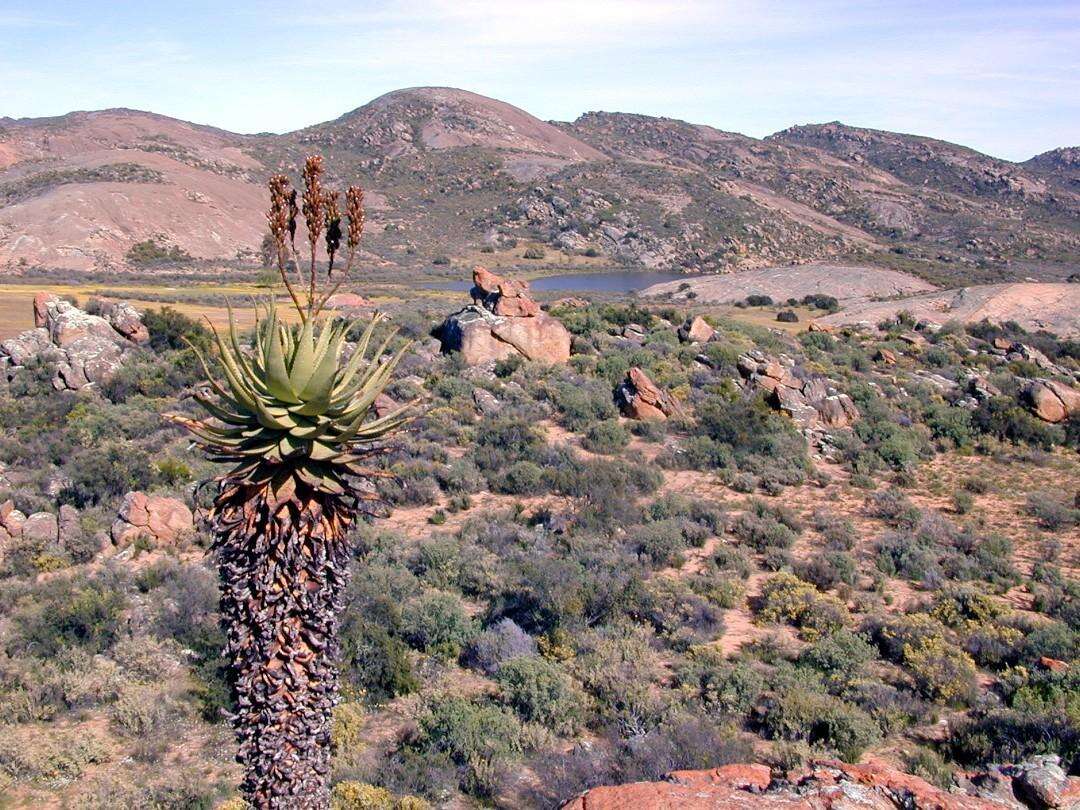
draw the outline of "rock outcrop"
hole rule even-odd
[[[474,286],[471,292],[474,303],[447,318],[440,328],[439,335],[443,353],[459,352],[466,364],[477,365],[518,355],[530,360],[552,364],[566,362],[570,355],[571,336],[561,322],[541,310],[538,304],[528,297],[528,283],[504,279],[478,266],[473,273]]]
[[[156,546],[174,546],[193,530],[193,514],[186,504],[177,499],[152,495],[139,491],[132,491],[125,496],[117,517],[111,528],[111,536],[115,545],[126,546],[141,538]]]
[[[116,332],[131,341],[137,343],[146,343],[149,339],[149,333],[142,320],[142,315],[129,303],[122,301],[108,301],[100,299],[93,299],[88,305],[88,309],[93,309],[95,313],[106,320]]]
[[[0,558],[2,558],[4,547],[12,540],[21,538],[24,525],[27,519],[26,515],[17,509],[12,501],[8,500],[0,505]]]
[[[635,367],[629,370],[625,378],[615,390],[615,399],[622,413],[629,418],[645,421],[664,421],[672,417],[679,417],[685,415],[682,405],[669,393],[658,387],[642,369]]]
[[[1076,807],[1080,778],[1066,776],[1051,756],[1020,765],[997,768],[984,774],[961,777],[953,790],[946,790],[882,764],[848,764],[835,761],[819,761],[774,780],[768,768],[761,765],[727,765],[711,770],[670,772],[662,781],[593,788],[563,806],[564,810],[738,810],[753,808],[757,810],[848,810],[1005,810],[1046,810]]]
[[[330,296],[327,300],[326,304],[326,308],[331,310],[346,311],[373,307],[373,303],[369,300],[358,294],[349,292],[340,292]]]
[[[805,378],[795,375],[793,368],[794,364],[785,358],[771,358],[756,350],[739,356],[737,366],[747,390],[766,392],[767,401],[774,407],[790,416],[802,429],[847,428],[859,418],[859,411],[849,396],[836,390],[827,378],[819,376]]]
[[[1049,379],[1037,379],[1028,384],[1023,393],[1025,400],[1034,414],[1046,422],[1055,423],[1064,422],[1073,415],[1080,413],[1080,391],[1063,383]]]
[[[700,315],[687,319],[678,331],[679,340],[685,343],[706,343],[715,335],[715,331]]]
[[[115,374],[128,354],[136,348],[137,342],[147,339],[148,335],[137,311],[125,303],[107,303],[102,310],[108,317],[89,314],[68,301],[47,293],[39,293],[33,300],[35,327],[0,343],[0,371],[11,381],[21,367],[36,359],[43,360],[53,372],[52,383],[57,390],[76,390],[107,381]]]

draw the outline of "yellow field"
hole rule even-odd
[[[250,328],[254,323],[254,313],[251,303],[255,300],[265,300],[268,289],[243,284],[221,285],[195,285],[182,287],[135,285],[92,285],[36,284],[32,285],[0,284],[0,339],[5,339],[33,327],[33,299],[36,293],[43,291],[74,298],[79,305],[84,305],[88,299],[105,292],[110,293],[110,300],[117,300],[118,295],[140,310],[169,307],[195,319],[208,319],[213,325],[220,327],[228,324],[228,311],[226,307],[190,302],[164,302],[153,300],[145,296],[192,295],[219,296],[231,300],[236,320],[241,329]],[[407,300],[414,302],[419,298],[443,299],[451,295],[460,297],[462,293],[448,293],[444,291],[409,289],[407,297],[403,289],[400,294],[364,295],[378,306],[386,307]],[[279,316],[287,320],[296,317],[282,290],[277,290],[280,304]]]

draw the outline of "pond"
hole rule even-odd
[[[530,280],[530,288],[537,292],[604,292],[625,293],[638,291],[654,284],[691,278],[687,274],[668,272],[629,271],[623,272],[588,273],[555,275]],[[472,281],[453,281],[424,284],[427,288],[444,290],[467,291],[472,287]]]

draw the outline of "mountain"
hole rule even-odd
[[[370,211],[366,260],[420,267],[439,257],[465,259],[483,244],[510,251],[519,239],[536,240],[568,253],[596,255],[624,265],[695,271],[723,271],[820,259],[855,259],[914,271],[939,280],[986,281],[1065,278],[1080,259],[1080,191],[1076,148],[1055,150],[1018,165],[959,146],[921,137],[829,124],[792,127],[762,140],[667,118],[590,111],[571,123],[548,123],[506,103],[458,89],[431,87],[393,91],[332,121],[279,135],[240,135],[148,113],[122,109],[75,113],[50,119],[0,119],[0,267],[11,273],[35,269],[127,269],[131,245],[149,239],[206,263],[227,260],[254,261],[263,235],[264,181],[274,171],[291,170],[307,152],[324,153],[333,178],[366,186]]]

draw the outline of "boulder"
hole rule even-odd
[[[118,515],[111,528],[111,536],[114,543],[119,546],[127,545],[141,538],[160,546],[173,546],[193,531],[193,513],[181,500],[162,496],[150,495],[140,491],[126,493]]]
[[[57,516],[48,512],[37,512],[28,516],[23,525],[21,534],[24,541],[41,545],[57,542],[59,533]]]
[[[853,765],[824,759],[774,780],[767,767],[756,765],[727,765],[712,770],[671,772],[660,781],[592,788],[563,806],[563,810],[698,810],[741,810],[746,807],[761,810],[815,810],[827,808],[838,810],[896,810],[901,807],[916,810],[1003,810],[1001,803],[965,793],[946,791],[916,777],[879,763]]]
[[[506,279],[493,273],[482,267],[478,266],[473,269],[473,281],[472,296],[475,302],[482,304],[495,314],[506,317],[534,317],[541,311],[539,305],[528,296],[529,287],[527,282]]]
[[[709,341],[715,334],[715,330],[700,316],[687,319],[678,331],[678,336],[681,342],[688,343],[704,343]]]
[[[57,346],[63,348],[81,340],[88,338],[106,342],[118,343],[123,339],[105,318],[87,313],[64,299],[55,299],[46,302],[45,326],[49,331],[52,342]]]
[[[502,406],[498,399],[488,390],[481,388],[475,388],[472,393],[477,412],[481,415],[492,415],[497,413],[501,410]]]
[[[52,302],[57,302],[60,300],[58,296],[44,291],[40,291],[34,295],[33,304],[33,308],[34,324],[36,328],[41,328],[46,326],[47,310],[48,304]]]
[[[65,546],[77,540],[82,534],[82,530],[78,511],[75,507],[65,504],[60,506],[58,518],[58,539],[61,546]]]
[[[553,364],[566,362],[570,355],[571,336],[559,320],[542,312],[532,317],[504,317],[496,315],[482,307],[470,306],[450,316],[441,327],[441,348],[444,353],[459,351],[465,364],[475,365],[519,355],[531,360]]]
[[[891,366],[896,364],[898,360],[897,355],[889,349],[882,347],[876,353],[874,359],[879,362],[883,363],[884,365]]]
[[[505,279],[479,266],[473,270],[472,305],[448,317],[439,330],[441,349],[444,353],[459,352],[464,362],[470,365],[478,365],[519,355],[531,360],[548,363],[565,363],[570,357],[571,336],[561,322],[541,310],[538,304],[528,297],[528,283]]]
[[[1024,390],[1023,395],[1033,413],[1041,419],[1051,423],[1065,422],[1072,414],[1080,413],[1080,391],[1055,380],[1039,379],[1031,382]]]
[[[147,339],[148,335],[137,311],[125,303],[105,303],[103,311],[111,313],[112,320],[85,312],[67,301],[46,293],[39,293],[34,300],[35,328],[0,343],[0,366],[9,380],[25,365],[36,358],[48,363],[53,371],[53,386],[57,389],[77,390],[93,384],[103,383],[116,373],[128,352],[135,348],[136,342]]]
[[[327,299],[326,308],[332,310],[349,310],[373,307],[373,302],[356,293],[346,292],[340,292],[332,295]]]
[[[125,338],[136,343],[146,343],[149,339],[149,333],[142,320],[142,315],[129,303],[122,301],[111,302],[98,299],[96,303],[100,316],[106,319],[116,332]]]
[[[787,358],[770,358],[755,350],[740,356],[735,363],[747,391],[766,391],[766,401],[790,417],[796,424],[805,429],[847,428],[861,416],[850,396],[838,392],[827,378],[820,376],[803,379],[794,373]]]
[[[1080,807],[1080,778],[1069,777],[1061,766],[1059,757],[1052,755],[1034,758],[1029,761],[1013,767],[1003,768],[1003,772],[1013,776],[1013,793],[1028,807],[1050,810]]]
[[[685,412],[680,403],[667,392],[660,389],[642,369],[635,367],[630,369],[622,383],[616,388],[615,398],[623,414],[630,418],[645,421],[664,421],[671,417],[683,416]]]
[[[0,546],[8,541],[22,537],[23,527],[27,518],[23,513],[15,509],[13,501],[9,500],[0,505]]]

